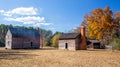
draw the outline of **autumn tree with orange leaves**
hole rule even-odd
[[[111,38],[112,38],[114,28],[115,24],[114,26],[115,23],[113,17],[113,13],[110,9],[109,7],[105,7],[104,9],[98,8],[90,12],[91,13],[87,15],[86,14],[85,19],[82,23],[83,26],[86,26],[88,34],[89,34],[88,37],[92,39],[99,39],[97,40],[101,41],[102,44],[108,44]]]

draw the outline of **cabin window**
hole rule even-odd
[[[68,43],[65,43],[65,49],[68,49]]]

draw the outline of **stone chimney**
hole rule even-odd
[[[80,49],[82,50],[86,50],[87,48],[87,43],[85,42],[87,42],[85,34],[85,27],[83,26],[81,26],[80,29],[81,36],[82,40],[81,38]]]

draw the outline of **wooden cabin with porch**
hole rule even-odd
[[[6,40],[5,44],[6,42],[5,48],[8,49],[15,49],[28,48],[40,48],[40,35],[38,30],[34,30],[19,28],[10,28],[7,32],[6,36]]]

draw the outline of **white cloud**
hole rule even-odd
[[[54,25],[51,23],[39,23],[42,25],[48,26],[49,25]]]
[[[0,10],[0,13],[4,13],[5,11],[4,10]]]
[[[37,23],[33,26],[41,26],[41,25],[45,26],[54,25],[52,23],[48,23],[42,22],[44,23]]]
[[[0,10],[0,14],[3,15],[4,15],[4,20],[12,22],[20,22],[27,25],[37,26],[41,26],[41,25],[45,26],[52,25],[52,23],[46,23],[45,18],[43,17],[41,17],[37,15],[38,13],[38,9],[33,7],[19,7],[8,11],[6,11],[2,9]]]
[[[27,24],[31,24],[41,22],[45,22],[45,21],[44,17],[31,16],[26,16],[28,17],[24,17],[12,18],[5,18],[5,20],[10,21],[23,22],[21,23]]]
[[[26,17],[11,18],[8,17],[4,19],[6,20],[9,21],[19,22],[22,22],[24,24],[28,24],[36,26],[44,25],[47,26],[53,24],[51,23],[47,23],[45,22],[45,18],[44,17],[34,16],[28,16]]]
[[[8,11],[2,10],[0,10],[0,13],[5,16],[20,15],[37,15],[37,13],[38,9],[33,7],[19,7]]]

